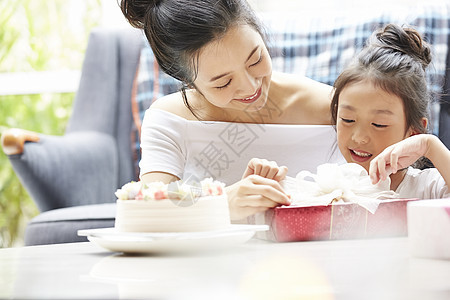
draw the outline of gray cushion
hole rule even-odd
[[[87,205],[57,209],[45,212],[37,216],[30,221],[26,229],[25,236],[25,246],[48,244],[61,243],[80,242],[87,241],[87,237],[81,237],[77,235],[77,231],[82,229],[103,228],[113,227],[114,225],[116,210],[116,203],[109,203],[107,204]]]

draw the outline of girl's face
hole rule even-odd
[[[222,39],[213,42],[205,46],[200,52],[198,62],[198,75],[194,83],[198,91],[212,104],[217,107],[251,112],[260,110],[267,103],[267,97],[272,71],[272,66],[269,54],[262,38],[258,32],[248,25],[241,25],[231,29],[226,33]]]
[[[371,82],[367,81],[348,84],[341,92],[339,96],[337,115],[337,139],[339,148],[347,162],[351,162],[359,164],[369,171],[370,161],[380,153],[387,147],[412,135],[413,130],[406,128],[406,119],[402,100],[397,96],[388,93],[380,88],[375,87]]]

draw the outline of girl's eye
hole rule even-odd
[[[354,120],[350,119],[341,118],[341,120],[345,123],[351,123],[356,122]]]
[[[262,61],[263,58],[262,55],[261,55],[258,60],[258,61],[250,65],[250,67],[254,66],[258,64]]]
[[[226,84],[215,88],[219,89],[223,89],[230,85],[231,81],[231,78]]]
[[[379,124],[375,123],[372,123],[373,126],[377,128],[385,128],[388,126],[386,125]]]

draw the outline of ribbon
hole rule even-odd
[[[398,194],[390,190],[390,178],[375,185],[373,185],[367,172],[362,166],[354,163],[348,163],[340,165],[327,163],[317,167],[317,174],[313,174],[308,171],[302,171],[297,174],[296,178],[288,177],[281,182],[283,187],[287,193],[291,195],[291,206],[309,206],[328,205],[343,202],[351,202],[359,205],[373,214],[377,210],[378,206],[382,199],[397,198]]]

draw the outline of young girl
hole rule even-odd
[[[389,176],[391,180],[391,189],[399,193],[401,198],[418,198],[422,199],[441,198],[449,196],[448,184],[450,183],[450,152],[436,136],[426,133],[428,124],[427,111],[431,96],[427,86],[425,70],[431,60],[430,48],[422,39],[419,33],[413,29],[390,24],[373,34],[367,45],[349,67],[345,69],[335,82],[335,92],[332,100],[331,109],[333,121],[336,125],[338,146],[346,161],[356,163],[362,166],[368,171],[373,183],[384,180]],[[414,163],[418,164],[423,156],[427,158],[437,167],[422,170],[409,166]]]

